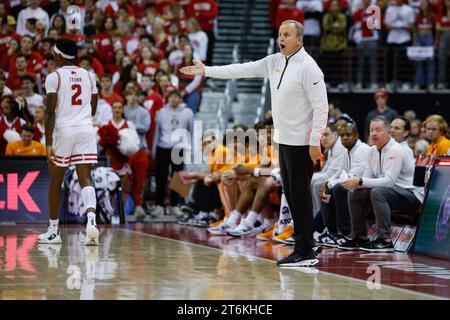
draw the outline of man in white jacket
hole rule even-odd
[[[18,16],[17,25],[17,34],[22,35],[26,34],[27,30],[26,29],[26,24],[27,20],[34,17],[37,21],[41,21],[45,26],[46,32],[50,26],[49,21],[49,17],[46,11],[45,11],[39,6],[41,1],[39,0],[30,0],[30,6],[20,12]]]
[[[278,42],[280,49],[280,53],[272,54],[258,61],[214,67],[206,67],[200,62],[195,62],[194,66],[184,67],[180,71],[188,74],[227,79],[232,78],[257,77],[269,79],[272,99],[272,111],[275,131],[274,139],[279,145],[280,154],[279,158],[284,191],[293,216],[295,245],[292,254],[276,263],[281,267],[296,267],[313,266],[319,262],[314,251],[312,199],[310,187],[314,164],[321,159],[320,140],[327,124],[328,106],[326,87],[324,81],[324,76],[317,64],[303,47],[303,25],[297,21],[287,20],[282,23],[279,30]],[[232,227],[225,221],[223,227],[228,228]]]
[[[358,127],[354,124],[348,122],[341,130],[340,139],[346,150],[341,170],[331,177],[324,185],[324,193],[331,195],[330,202],[321,202],[321,211],[327,230],[317,237],[317,242],[322,245],[336,247],[347,241],[347,237],[350,233],[350,217],[347,198],[349,192],[340,184],[348,178],[363,175],[366,169],[367,161],[370,147],[359,140]]]
[[[362,177],[353,177],[342,183],[345,188],[351,190],[348,195],[349,210],[351,218],[353,238],[337,248],[345,250],[362,250],[372,252],[393,252],[394,248],[391,237],[391,209],[398,209],[409,211],[414,211],[421,207],[424,197],[423,188],[413,187],[413,179],[414,173],[409,162],[414,161],[405,157],[403,147],[390,136],[390,123],[383,117],[377,117],[370,122],[370,136],[374,144],[370,149],[366,172]],[[376,226],[376,238],[369,242],[366,224],[366,213],[370,203],[374,211]]]
[[[337,176],[341,173],[343,168],[345,159],[347,155],[347,151],[342,144],[338,133],[334,124],[329,124],[326,129],[322,137],[321,142],[323,146],[327,151],[327,160],[322,170],[313,174],[311,184],[313,200],[313,214],[316,215],[320,210],[320,190],[324,183],[326,181],[337,174]]]

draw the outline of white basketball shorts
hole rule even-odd
[[[59,167],[66,167],[70,165],[83,164],[93,164],[97,163],[97,149],[96,132],[92,125],[83,125],[79,126],[75,126],[56,128],[53,135],[53,144],[52,146],[56,155],[51,157],[52,162]]]

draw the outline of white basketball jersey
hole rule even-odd
[[[92,125],[91,94],[98,94],[94,75],[86,70],[75,66],[63,66],[47,76],[45,83],[46,93],[57,93],[58,97],[56,113],[55,127],[79,126],[88,124]]]

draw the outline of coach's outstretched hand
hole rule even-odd
[[[194,66],[187,66],[180,69],[180,72],[189,75],[197,75],[204,76],[205,74],[205,65],[200,61],[194,60]]]

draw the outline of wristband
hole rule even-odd
[[[260,175],[261,169],[259,168],[255,168],[253,172],[253,174],[255,177],[259,177]]]

